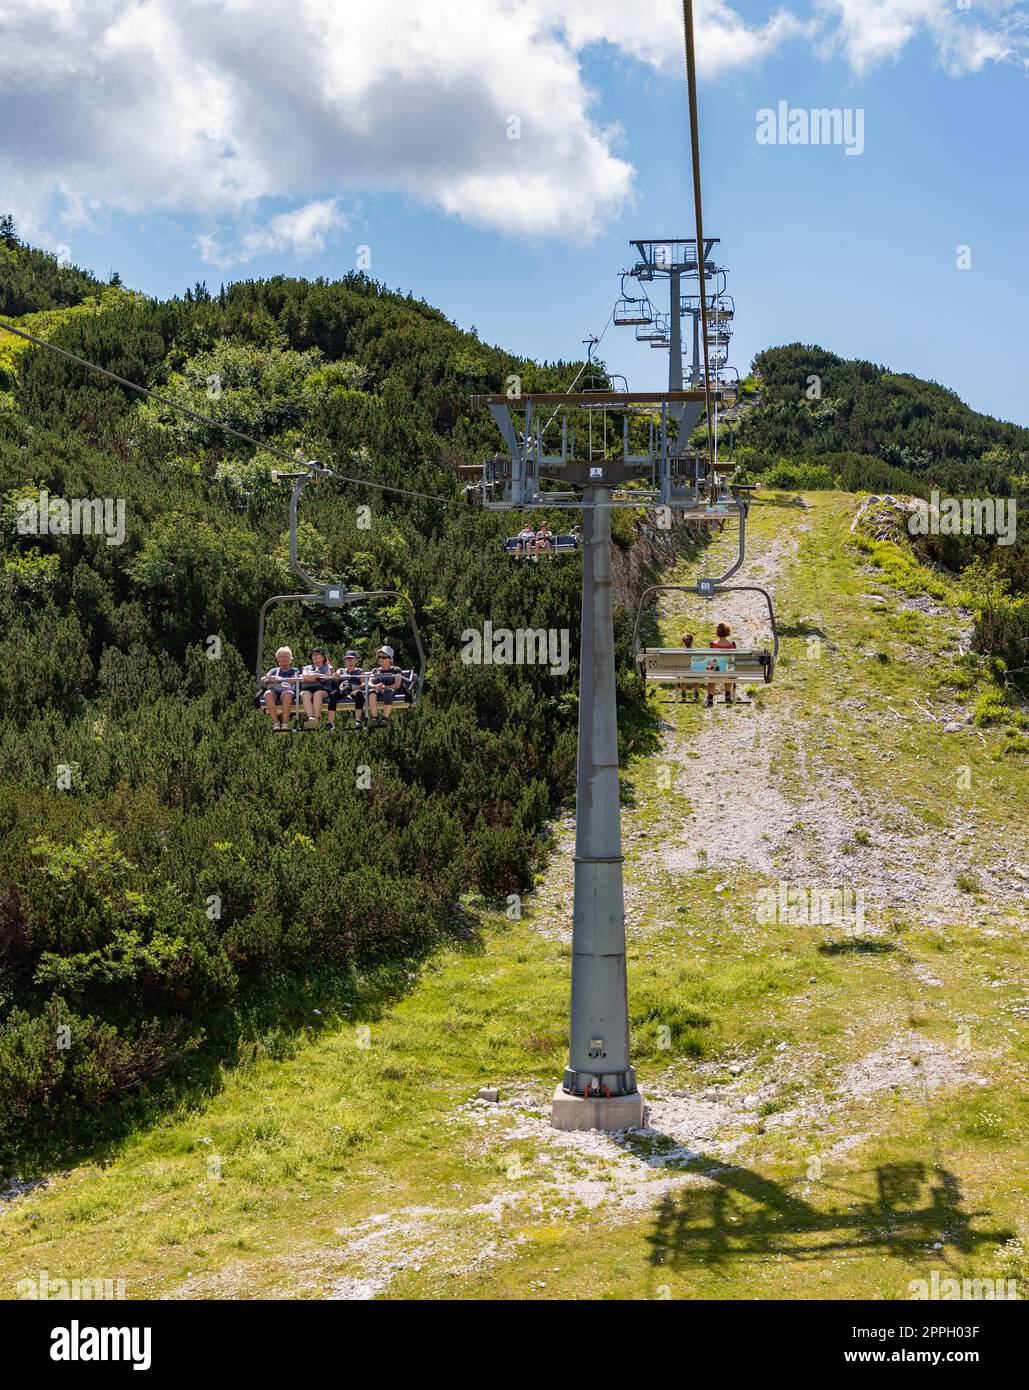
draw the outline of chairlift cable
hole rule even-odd
[[[149,398],[198,422],[219,429],[293,465],[297,463],[296,456],[247,434],[223,422],[204,415],[53,344],[11,324],[0,318],[0,329],[10,332],[71,361],[122,386]],[[433,495],[336,473],[332,470],[324,470],[338,481],[377,490],[448,505],[459,505],[459,499]]]
[[[709,458],[714,463],[714,428],[710,384],[710,361],[706,298],[705,256],[703,236],[702,201],[700,169],[699,126],[696,81],[696,65],[694,39],[693,0],[683,0],[683,9],[687,94],[688,98],[693,188],[694,196],[700,305],[700,316],[704,355],[704,385]],[[715,472],[712,465],[712,480]]]

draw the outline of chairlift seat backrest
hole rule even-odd
[[[773,660],[770,650],[759,648],[683,648],[643,648],[639,655],[640,670],[648,683],[700,685],[729,679],[739,683],[767,682],[771,680]]]

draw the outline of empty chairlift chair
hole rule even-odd
[[[624,281],[627,276],[623,275],[620,295],[615,304],[612,317],[613,323],[617,326],[645,326],[653,323],[655,315],[652,303],[645,297],[635,297],[626,293]]]

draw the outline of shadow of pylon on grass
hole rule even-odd
[[[871,1173],[874,1177],[874,1191],[864,1192],[819,1181],[817,1187],[826,1205],[821,1208],[752,1170],[701,1158],[690,1168],[711,1181],[708,1187],[693,1187],[664,1196],[648,1239],[651,1264],[674,1271],[702,1264],[710,1267],[746,1255],[782,1255],[799,1260],[825,1257],[831,1253],[873,1251],[924,1263],[929,1257],[943,1263],[949,1253],[969,1254],[984,1246],[998,1246],[1011,1238],[1013,1231],[976,1229],[972,1222],[990,1217],[989,1211],[965,1212],[958,1180],[949,1170],[919,1162],[887,1164],[852,1175],[857,1181]]]

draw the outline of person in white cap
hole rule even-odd
[[[370,671],[367,684],[369,707],[369,725],[382,725],[390,719],[392,705],[397,697],[402,694],[403,676],[402,670],[393,664],[394,650],[390,645],[383,645],[377,652],[377,666]]]

